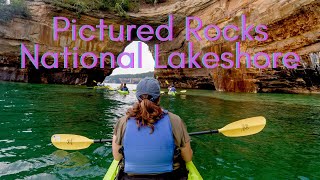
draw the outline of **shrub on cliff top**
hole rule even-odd
[[[155,3],[153,4],[159,3],[166,2],[166,0],[44,0],[55,5],[61,7],[73,10],[75,10],[78,15],[82,14],[83,13],[87,13],[93,10],[109,11],[112,12],[119,14],[121,16],[127,16],[126,12],[135,12],[139,11],[140,3],[148,3],[146,4]]]
[[[15,17],[29,18],[30,16],[27,6],[24,0],[11,0],[11,2],[10,4],[6,4],[6,0],[0,0],[0,22],[7,22],[11,20]]]
[[[69,9],[75,10],[78,15],[82,13],[87,13],[93,10],[109,11],[117,13],[122,16],[126,16],[126,12],[136,12],[138,9],[139,4],[139,0],[80,0],[82,1],[76,0],[55,0],[51,1],[47,0],[47,2],[50,2],[57,6],[58,6]]]

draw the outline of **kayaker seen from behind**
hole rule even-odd
[[[113,154],[115,160],[122,160],[123,164],[121,173],[118,174],[118,179],[124,180],[131,179],[141,179],[178,180],[187,179],[188,176],[186,168],[185,162],[191,162],[193,152],[191,148],[189,136],[184,123],[179,116],[165,110],[160,107],[160,86],[158,81],[153,78],[143,78],[137,86],[136,95],[138,101],[133,106],[127,110],[126,115],[118,120],[115,126],[114,130],[112,146]]]
[[[124,91],[129,91],[126,85],[126,83],[124,83],[122,88],[119,90]]]
[[[168,95],[175,96],[176,92],[176,90],[173,84],[172,84],[169,89],[168,94]]]

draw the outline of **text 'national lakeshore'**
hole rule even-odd
[[[232,24],[221,27],[214,24],[204,25],[201,19],[197,17],[185,17],[185,37],[187,50],[184,52],[172,52],[161,58],[161,42],[174,41],[174,19],[173,15],[169,15],[167,24],[158,25],[156,28],[149,25],[121,25],[117,27],[105,24],[103,19],[100,20],[98,25],[77,25],[75,19],[70,20],[65,17],[54,17],[52,26],[53,32],[52,37],[54,41],[59,41],[59,35],[67,33],[71,33],[71,41],[98,41],[102,42],[111,41],[115,43],[120,42],[129,42],[133,40],[133,34],[139,39],[137,56],[133,53],[124,52],[115,54],[111,52],[85,52],[77,46],[73,47],[67,46],[61,48],[61,52],[40,52],[41,48],[39,44],[34,44],[33,48],[22,43],[21,46],[21,68],[26,68],[27,64],[30,63],[37,69],[41,66],[48,69],[57,68],[105,68],[105,63],[109,62],[111,68],[121,67],[122,68],[135,68],[135,61],[138,61],[138,68],[141,68],[144,61],[149,61],[152,59],[142,59],[142,42],[154,41],[159,43],[154,44],[154,52],[155,68],[215,68],[219,67],[227,69],[234,68],[240,68],[242,64],[246,68],[275,68],[281,65],[291,69],[296,68],[300,62],[300,56],[293,52],[285,52],[287,53],[275,52],[271,53],[261,52],[249,53],[241,51],[241,42],[260,41],[265,41],[268,39],[267,26],[262,24],[254,25],[247,24],[245,15],[241,15],[241,22],[239,26]],[[197,52],[194,48],[194,43],[202,41],[217,41],[222,38],[226,41],[234,43],[234,52],[223,52],[219,54],[215,52]],[[130,60],[129,63],[123,63],[124,57]]]

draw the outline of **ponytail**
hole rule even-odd
[[[159,105],[159,98],[155,100],[155,102],[150,101],[148,95],[141,95],[141,98],[142,100],[134,104],[132,108],[128,109],[127,113],[128,118],[131,117],[135,117],[138,128],[140,128],[142,126],[148,126],[151,128],[151,132],[149,133],[153,133],[154,129],[154,125],[157,121],[161,119],[162,115],[162,110],[160,106]]]

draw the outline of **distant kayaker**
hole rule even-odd
[[[171,85],[169,91],[172,92],[176,92],[176,87],[175,89],[174,85]]]
[[[160,107],[160,86],[158,81],[153,78],[144,78],[137,85],[136,96],[138,100],[132,107],[128,109],[125,116],[119,119],[115,125],[112,145],[114,160],[122,160],[124,154],[123,160],[124,164],[122,173],[119,173],[118,178],[122,180],[133,179],[154,179],[169,180],[173,179],[178,180],[187,179],[188,173],[185,167],[185,162],[191,161],[193,152],[191,148],[189,136],[184,123],[179,116],[165,110]]]
[[[126,83],[124,83],[122,88],[119,90],[124,91],[129,91],[126,85]]]

